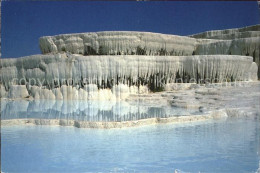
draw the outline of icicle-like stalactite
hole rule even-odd
[[[147,93],[148,89],[152,91],[161,91],[167,83],[181,82],[184,83],[195,82],[199,83],[208,82],[222,82],[236,80],[255,80],[257,67],[253,61],[252,57],[245,56],[225,55],[172,56],[151,56],[123,55],[87,56],[68,54],[54,54],[52,55],[37,55],[14,59],[2,59],[1,79],[3,86],[1,89],[6,91],[5,96],[10,97],[20,96],[23,97],[31,96],[35,98],[54,99],[114,99],[118,98],[123,99],[127,98],[130,94]],[[24,86],[23,93],[19,95],[16,90],[20,85]]]
[[[223,30],[210,31],[198,34],[192,35],[190,37],[180,36],[146,32],[120,31],[111,31],[87,33],[69,34],[65,34],[54,36],[45,36],[40,38],[39,42],[42,53],[58,53],[69,52],[73,54],[90,55],[132,55],[167,56],[178,56],[201,55],[241,55],[252,56],[254,61],[259,67],[260,63],[260,30],[260,25],[256,25],[243,28]],[[258,77],[260,77],[260,70],[258,70]]]
[[[194,54],[199,55],[225,55],[223,54],[230,55],[240,55],[251,56],[253,57],[253,61],[258,65],[259,68],[260,64],[260,25],[256,25],[252,26],[248,26],[248,27],[232,29],[222,30],[209,31],[193,35],[191,35],[192,38],[196,38],[197,40],[196,49],[194,50]],[[260,78],[260,71],[258,67],[258,78]]]
[[[83,33],[75,34],[66,34],[54,36],[49,36],[41,37],[39,41],[42,53],[46,53],[69,52],[74,54],[91,55],[173,55],[177,56],[186,55],[191,55],[194,49],[196,43],[196,39],[188,37],[155,33],[145,32],[121,31],[108,31],[104,32]]]
[[[199,44],[198,44],[196,49],[195,52],[196,55],[238,55],[249,56],[253,57],[253,61],[259,66],[260,62],[260,56],[259,58],[260,52],[260,37],[253,37],[249,38],[245,38],[230,40],[220,40],[216,41],[216,40],[203,41]],[[260,76],[260,71],[258,71],[258,76]]]

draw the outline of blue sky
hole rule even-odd
[[[69,1],[64,2],[56,1],[34,2],[36,1],[27,2],[15,1],[2,1],[2,58],[18,57],[41,53],[39,48],[38,41],[39,37],[47,35],[54,35],[68,33],[90,32],[101,31],[123,30],[132,31],[144,31],[180,35],[187,35],[210,30],[224,29],[240,27],[251,25],[259,24],[259,12],[256,1],[241,1],[237,2],[233,1],[226,2],[220,1],[207,1],[193,2],[171,1],[165,2],[161,1],[153,2],[121,2],[117,1],[109,2],[103,2],[79,1],[75,2]]]

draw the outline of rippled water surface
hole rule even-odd
[[[186,172],[254,172],[259,168],[260,135],[259,118],[244,118],[242,119],[233,119],[210,122],[204,122],[179,125],[168,124],[166,125],[154,125],[134,128],[114,129],[80,129],[72,127],[48,126],[13,126],[1,128],[2,136],[2,146],[1,150],[2,162],[2,171],[7,172],[103,172],[113,171],[126,172],[140,171],[155,172],[172,172],[176,169]]]

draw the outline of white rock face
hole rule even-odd
[[[16,92],[14,87],[18,84],[23,86],[22,93],[16,96],[25,97],[29,94],[37,99],[99,99],[101,98],[111,100],[116,98],[123,99],[127,98],[129,94],[144,93],[148,92],[147,87],[156,89],[157,88],[166,86],[165,84],[178,82],[191,83],[198,82],[202,80],[206,80],[206,82],[222,82],[228,80],[255,80],[256,72],[257,68],[251,57],[246,56],[224,55],[176,56],[146,56],[128,55],[86,56],[71,54],[54,54],[50,55],[37,55],[14,59],[2,59],[2,68],[1,79],[2,83],[9,91],[9,96],[13,98]],[[28,93],[24,91],[28,88]],[[26,89],[25,85],[29,86]]]
[[[1,97],[19,98],[31,96],[36,99],[60,99],[73,100],[77,99],[82,100],[93,99],[106,100],[125,99],[132,94],[146,94],[150,91],[173,90],[177,89],[173,83],[202,83],[221,82],[238,80],[241,81],[255,81],[260,75],[260,71],[258,67],[260,63],[260,25],[257,25],[244,28],[205,32],[188,37],[144,32],[114,31],[90,33],[68,34],[42,37],[39,39],[41,52],[48,55],[36,55],[15,59],[1,59]]]
[[[253,81],[257,81],[258,77],[257,75],[258,67],[256,63],[254,61],[248,70],[246,74],[245,72],[245,76],[246,80],[251,81],[249,80]]]
[[[224,54],[229,55],[243,55],[252,56],[255,62],[259,65],[260,45],[260,37],[253,37],[249,38],[245,38],[230,40],[223,40],[215,41],[217,40],[206,42],[208,43],[203,42],[203,43],[197,45],[197,47],[195,51],[195,54],[200,55],[215,55],[213,54],[220,55]]]
[[[158,55],[162,56],[169,55],[175,56],[202,55],[244,55],[253,57],[258,66],[260,65],[260,25],[256,25],[242,28],[223,30],[210,31],[193,35],[189,37],[155,33],[145,32],[115,31],[96,32],[90,33],[66,34],[54,36],[46,36],[39,39],[40,46],[42,53],[56,53],[69,52],[73,54],[92,55]],[[258,72],[258,77],[260,77],[260,69]]]
[[[3,98],[7,96],[7,93],[4,87],[5,86],[0,85],[0,97],[2,98],[3,96]]]
[[[11,101],[7,99],[1,99],[1,120],[12,119],[30,118],[39,119],[51,119],[67,121],[68,120],[91,121],[98,122],[133,121],[143,119],[156,118],[154,117],[162,118],[157,122],[171,122],[163,118],[166,118],[183,115],[187,116],[191,115],[193,118],[188,120],[189,123],[198,119],[199,114],[204,116],[209,115],[209,119],[214,118],[224,120],[227,118],[232,119],[237,117],[242,118],[252,118],[255,120],[259,114],[260,110],[260,89],[260,82],[237,82],[236,85],[231,85],[235,83],[229,83],[231,86],[223,86],[219,84],[210,84],[211,86],[196,84],[198,88],[186,90],[187,84],[177,84],[180,85],[184,85],[182,90],[167,92],[159,92],[146,94],[141,97],[134,95],[130,96],[127,100],[123,101],[109,100],[110,101],[100,100],[42,100],[15,100]],[[183,122],[181,119],[179,122]]]
[[[37,86],[32,86],[30,90],[32,96],[36,99],[54,99],[56,98],[54,94],[51,90],[45,88],[41,88]]]
[[[259,68],[260,62],[260,25],[253,25],[255,26],[251,26],[242,28],[223,30],[209,31],[202,33],[191,35],[192,36],[190,37],[197,38],[198,44],[196,45],[195,54],[198,55],[210,55],[217,54],[240,55],[244,55],[251,56],[253,57],[253,61],[257,63],[257,64]],[[260,76],[260,70],[258,70],[258,79]],[[204,40],[207,39],[209,40]]]
[[[254,37],[259,37],[260,35],[260,25],[252,25],[254,26],[249,26],[247,27],[230,29],[222,30],[218,30],[208,31],[192,35],[191,36],[191,37],[196,38],[216,39],[223,39],[221,40],[228,39],[228,40],[231,39],[243,38]]]
[[[29,96],[28,92],[25,85],[11,85],[8,94],[9,99],[10,98],[25,98]]]
[[[118,31],[107,31],[105,32],[100,32],[72,34],[66,34],[54,36],[46,36],[39,39],[40,46],[42,53],[47,54],[45,53],[69,52],[75,54],[93,55],[97,54],[102,55],[131,55],[135,54],[144,55],[191,55],[194,49],[196,43],[196,39],[188,37],[155,33],[145,32]]]

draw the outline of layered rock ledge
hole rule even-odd
[[[152,118],[133,121],[113,122],[96,122],[84,121],[55,119],[22,119],[2,120],[1,122],[1,126],[23,125],[52,125],[69,126],[73,126],[79,128],[103,128],[107,129],[114,128],[136,127],[140,126],[157,124],[174,123],[187,123],[201,121],[207,121],[215,119],[219,119],[226,118],[227,114],[223,111],[216,111],[206,115],[196,115],[178,116],[166,118]]]
[[[44,36],[39,39],[40,47],[43,54],[62,52],[69,52],[73,54],[92,55],[142,55],[177,56],[200,55],[239,55],[252,56],[254,62],[256,62],[259,67],[260,63],[259,57],[260,53],[260,25],[255,25],[253,26],[224,30],[210,31],[192,35],[190,37],[146,32],[120,31],[93,32],[91,33],[67,34],[52,36]],[[260,77],[260,71],[258,71],[258,77]]]
[[[185,56],[149,56],[127,55],[85,56],[77,54],[64,54],[36,55],[14,59],[1,59],[1,96],[11,98],[22,98],[30,96],[37,99],[91,99],[101,94],[105,98],[110,99],[115,98],[124,99],[130,94],[146,93],[149,91],[159,91],[164,89],[169,84],[178,82],[183,83],[203,83],[239,81],[248,81],[257,80],[257,66],[253,61],[252,57],[231,55],[207,55]]]

